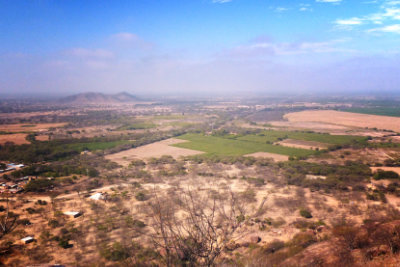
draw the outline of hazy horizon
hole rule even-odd
[[[240,0],[158,1],[84,1],[0,1],[0,95],[24,95],[63,96],[83,92],[117,93],[123,91],[138,95],[191,95],[296,94],[362,94],[379,93],[389,95],[398,91],[400,64],[400,1],[366,1],[360,2],[341,0],[277,1]]]

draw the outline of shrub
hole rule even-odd
[[[236,217],[238,223],[244,222],[245,220],[245,216],[242,214]]]
[[[33,208],[29,207],[25,210],[30,214],[33,214],[38,212]]]
[[[311,245],[316,242],[317,242],[316,237],[310,234],[306,233],[299,233],[295,235],[291,241],[291,245],[294,246],[299,246],[303,248],[305,248]]]
[[[390,171],[386,171],[378,169],[378,170],[373,176],[373,177],[375,180],[386,179],[398,179],[399,177],[399,176],[396,172]]]
[[[308,219],[308,218],[312,218],[313,217],[310,211],[306,209],[300,209],[300,211],[299,211],[301,216]]]
[[[143,228],[147,225],[142,221],[138,220],[134,219],[136,220],[133,220],[133,226],[139,228]]]
[[[42,192],[54,186],[54,182],[52,180],[44,179],[38,179],[36,180],[32,180],[25,186],[25,190],[27,191],[36,192]]]
[[[149,198],[148,197],[144,191],[139,191],[141,192],[137,192],[135,195],[135,198],[139,201],[145,201]]]
[[[57,220],[53,219],[48,222],[48,226],[53,227],[51,228],[55,228],[59,226],[60,226],[60,224]]]
[[[44,200],[39,200],[38,199],[37,204],[42,205],[47,205],[47,202]]]
[[[72,247],[71,243],[70,245],[69,242],[69,238],[66,236],[61,236],[61,238],[59,238],[58,245],[63,248],[66,249]]]
[[[23,225],[29,225],[32,223],[28,220],[30,219],[21,219],[17,221],[18,224]]]
[[[126,250],[119,242],[115,242],[112,246],[104,247],[101,249],[100,254],[101,256],[110,261],[120,261],[124,260],[129,257],[129,253]]]
[[[100,174],[99,173],[96,169],[92,168],[90,170],[89,168],[88,175],[90,177],[96,177]]]
[[[281,249],[285,246],[284,242],[279,240],[274,240],[266,245],[263,249],[264,252],[268,254],[273,253]]]

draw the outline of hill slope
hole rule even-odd
[[[60,99],[59,100],[60,103],[67,104],[71,103],[72,104],[82,104],[97,103],[95,104],[104,103],[124,103],[135,102],[140,101],[140,99],[128,93],[124,92],[123,92],[116,94],[106,94],[100,93],[90,92],[88,93],[82,93],[65,97]]]

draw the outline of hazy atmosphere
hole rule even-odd
[[[158,0],[0,0],[0,266],[72,267],[400,267],[400,0]]]
[[[258,93],[294,92],[298,93],[329,92],[347,93],[352,92],[396,92],[400,79],[400,1],[305,0],[301,1],[275,0],[232,0],[106,1],[0,0],[0,91],[2,95],[17,94],[67,95],[73,93],[92,91],[111,93],[125,91],[141,95],[149,94]]]

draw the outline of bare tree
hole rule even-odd
[[[153,232],[150,236],[153,243],[164,259],[167,266],[187,263],[208,266],[212,266],[216,259],[221,253],[225,247],[232,239],[236,231],[244,221],[244,207],[236,195],[230,191],[222,197],[214,191],[201,192],[188,189],[184,191],[177,193],[174,199],[159,196],[155,191],[151,202],[149,202],[149,215],[152,221],[150,226],[153,228]]]
[[[1,237],[5,235],[11,231],[14,227],[17,219],[17,217],[14,213],[10,211],[9,197],[7,195],[5,199],[6,203],[6,206],[4,212],[5,213],[0,216],[0,223]]]

